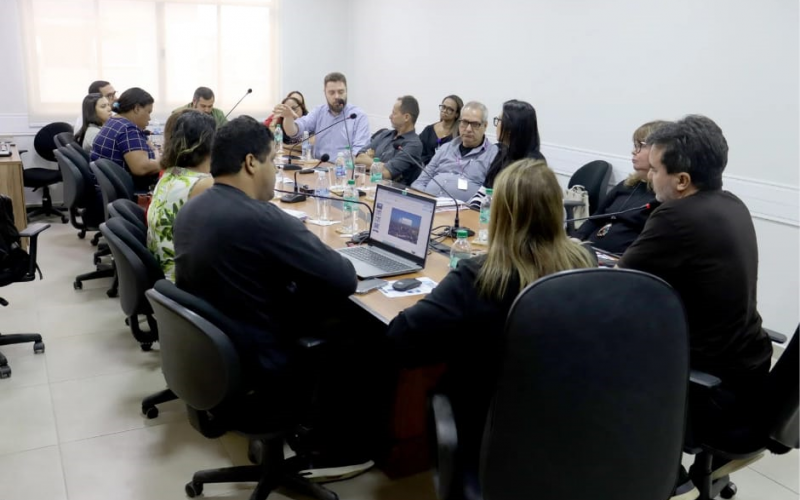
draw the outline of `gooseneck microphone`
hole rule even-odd
[[[251,93],[252,93],[252,88],[248,88],[246,92],[243,96],[225,116],[226,119],[231,114],[233,110],[235,110],[238,106],[243,100],[246,97]]]
[[[286,203],[296,203],[306,201],[307,197],[307,193],[301,193],[299,190],[297,179],[298,170],[295,170],[294,177],[294,192],[288,192],[281,197],[279,201]],[[330,158],[326,152],[320,159],[317,166],[326,161]],[[275,190],[281,192],[285,191]],[[301,170],[300,173],[304,173]]]
[[[578,218],[566,219],[565,222],[571,222],[583,220],[594,220],[599,219],[610,218],[622,214],[630,212],[637,211],[649,210],[653,208],[652,203],[648,203],[641,206],[631,208],[616,212],[590,216]]]
[[[469,228],[460,226],[459,200],[454,197],[432,176],[429,178],[449,197],[453,200],[455,204],[456,212],[453,226],[446,229],[445,234],[450,238],[457,239],[457,230],[466,230],[468,236],[474,236],[475,232]],[[400,144],[395,144],[394,149],[401,153],[405,153],[408,158],[422,171],[430,175],[423,164],[404,150]]]
[[[299,171],[300,174],[308,174],[312,173],[316,170],[315,169],[319,168],[322,163],[328,162],[330,158],[330,154],[324,153],[326,154],[323,154],[318,163],[313,167],[309,168],[305,168]]]
[[[305,192],[304,196],[315,198],[331,200],[340,202],[343,201],[343,198],[332,197],[319,195],[313,193]],[[367,208],[370,214],[370,221],[374,216],[373,207],[364,202],[352,200],[347,200],[351,203],[355,203],[363,206]],[[295,194],[292,192],[283,190],[275,189],[273,190],[277,192],[291,194]],[[281,201],[284,202],[283,197],[281,197]]]

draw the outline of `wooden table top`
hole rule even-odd
[[[377,289],[366,294],[350,296],[352,300],[383,322],[387,324],[404,309],[413,305],[425,295],[417,295],[395,298],[387,298]],[[419,272],[388,278],[386,280],[426,277],[438,283],[445,277],[449,270],[449,257],[431,250],[427,257],[425,268]],[[307,228],[332,248],[343,248],[350,239],[335,231],[340,225],[321,226],[306,222]],[[310,197],[304,202],[287,204],[279,201],[281,193],[276,192],[276,197],[272,202],[282,208],[304,212],[312,218],[316,217],[316,200]],[[463,207],[460,213],[460,225],[478,231],[478,212]],[[453,225],[455,211],[435,213],[433,227]],[[298,184],[313,187],[316,181],[316,174],[304,175],[297,175]],[[330,212],[332,220],[339,220],[340,212],[334,203]],[[293,190],[293,183],[283,186],[279,185],[275,188],[289,191]],[[453,239],[446,239],[442,242],[449,246],[453,243]],[[360,201],[370,204],[374,203],[361,196]],[[368,226],[364,220],[361,229],[368,230]],[[291,177],[292,172],[284,172],[284,176]],[[361,207],[362,211],[366,212],[365,208]]]

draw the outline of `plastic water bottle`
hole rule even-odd
[[[275,130],[274,136],[275,146],[275,150],[278,154],[283,152],[283,132],[282,128],[280,124],[277,124]]]
[[[354,179],[354,175],[355,165],[354,160],[350,146],[345,146],[345,152],[344,154],[346,170],[346,179]]]
[[[328,174],[328,172],[324,170],[319,170],[317,173],[317,178],[315,194],[321,196],[330,196],[330,184]],[[326,199],[315,198],[317,211],[317,220],[322,221],[330,221],[330,207],[331,201]]]
[[[493,188],[486,188],[486,195],[482,201],[480,207],[479,223],[478,236],[477,240],[483,244],[488,244],[489,238],[489,227],[491,206],[493,195]]]
[[[461,259],[468,259],[472,257],[472,249],[467,237],[468,234],[466,230],[457,230],[457,241],[452,245],[450,253],[450,262],[449,267],[454,270]]]
[[[378,157],[375,157],[371,166],[369,180],[369,185],[368,187],[371,192],[374,193],[378,184],[381,184],[383,180],[383,174],[385,170],[385,167]]]
[[[334,187],[342,188],[343,189],[346,185],[346,181],[347,175],[344,154],[343,152],[339,152],[336,159],[335,164],[334,172],[335,178],[335,183]]]
[[[302,138],[302,159],[306,161],[312,161],[312,150],[309,138],[309,132],[304,130]]]
[[[343,201],[342,215],[341,232],[346,234],[355,233],[358,231],[357,219],[358,213],[358,204],[353,202],[358,200],[358,193],[354,179],[348,180],[343,194],[344,202]]]

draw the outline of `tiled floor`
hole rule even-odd
[[[47,347],[45,355],[33,355],[31,344],[2,347],[14,372],[10,379],[0,380],[0,500],[173,500],[185,498],[183,488],[195,470],[246,463],[244,439],[230,435],[218,440],[206,440],[188,425],[180,403],[162,404],[160,417],[149,422],[138,413],[142,397],[163,388],[157,352],[141,352],[127,329],[117,300],[105,297],[110,279],[85,282],[83,291],[74,291],[71,283],[77,274],[91,270],[91,247],[88,240],[79,240],[73,228],[55,222],[41,237],[39,261],[45,280],[1,288],[0,294],[12,303],[8,308],[0,308],[0,331],[6,333],[32,331],[42,333]],[[734,475],[741,500],[799,500],[797,453],[787,456],[769,457]],[[392,483],[380,471],[372,471],[357,478],[330,486],[344,500],[434,500],[430,475],[423,474]],[[205,497],[247,500],[250,485],[208,485]],[[274,493],[269,500],[289,498]]]

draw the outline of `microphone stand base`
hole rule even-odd
[[[474,236],[476,233],[472,230],[466,227],[460,227],[456,228],[450,227],[444,231],[448,238],[457,239],[457,231],[462,230],[467,232],[467,236],[470,237]]]
[[[307,200],[306,194],[295,193],[293,194],[286,194],[281,197],[280,201],[284,203],[297,203],[302,202]]]

